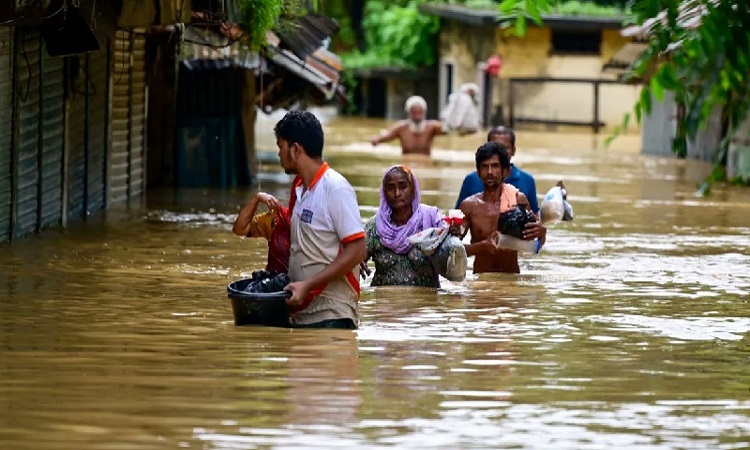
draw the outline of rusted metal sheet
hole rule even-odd
[[[31,29],[16,29],[17,48],[15,53],[16,93],[17,108],[16,113],[16,138],[15,149],[16,155],[14,197],[15,214],[13,222],[13,234],[15,238],[37,231],[40,224],[39,217],[39,175],[40,161],[39,157],[40,139],[40,70],[41,40],[38,31]]]
[[[10,239],[10,234],[12,211],[11,203],[12,199],[12,148],[13,80],[13,43],[14,27],[0,27],[0,105],[4,105],[0,109],[0,243]]]
[[[138,31],[134,33],[131,79],[130,124],[130,156],[129,179],[130,198],[137,201],[144,191],[144,168],[146,141],[145,143],[146,129],[146,112],[147,96],[145,62],[145,54],[146,38],[144,32]]]
[[[50,57],[42,50],[41,66],[42,72],[40,89],[41,139],[42,147],[40,203],[40,226],[59,225],[62,221],[62,172],[64,145],[64,69],[63,59]]]
[[[109,199],[108,204],[113,205],[125,204],[129,195],[129,165],[130,143],[130,100],[132,53],[131,32],[127,30],[118,30],[114,37],[111,79],[112,93],[112,106],[111,129],[112,141],[108,172],[109,182]]]
[[[87,55],[87,64],[89,84],[88,108],[88,169],[87,204],[88,213],[92,214],[103,209],[105,204],[105,168],[107,153],[107,101],[109,92],[108,69],[109,58],[107,45],[103,45],[102,50]]]
[[[86,57],[76,57],[69,59],[69,72],[72,84],[68,98],[68,122],[67,127],[68,131],[67,168],[67,219],[71,221],[79,221],[85,219],[86,156],[86,94],[88,87],[84,61]]]

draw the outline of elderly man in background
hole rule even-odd
[[[430,120],[426,120],[427,106],[425,99],[419,96],[413,96],[408,98],[405,104],[405,110],[407,114],[407,119],[399,121],[387,130],[371,140],[373,146],[398,138],[400,142],[402,150],[402,154],[417,154],[430,155],[434,137],[440,135],[445,134],[447,130],[440,121]]]

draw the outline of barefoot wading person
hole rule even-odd
[[[399,285],[430,287],[439,288],[439,277],[437,271],[425,254],[410,244],[407,238],[426,229],[441,226],[443,216],[438,208],[420,203],[420,191],[418,181],[409,168],[399,165],[386,169],[380,188],[380,204],[376,215],[365,224],[367,258],[375,261],[375,272],[370,286]]]
[[[292,111],[286,114],[277,124],[274,129],[279,150],[280,164],[286,173],[299,175],[294,185],[296,201],[291,209],[291,241],[289,263],[289,276],[292,282],[285,288],[293,294],[287,301],[292,309],[291,320],[294,327],[336,328],[355,329],[359,322],[358,298],[360,293],[359,276],[359,265],[366,257],[364,231],[354,190],[345,178],[322,161],[324,137],[320,122],[309,112]]]
[[[511,170],[510,158],[506,148],[495,142],[489,142],[478,148],[475,158],[477,173],[484,186],[483,192],[470,196],[461,203],[460,208],[464,215],[464,224],[471,233],[471,243],[466,246],[467,256],[475,256],[474,273],[495,272],[520,273],[518,261],[518,252],[498,247],[494,239],[497,233],[498,221],[500,214],[509,210],[518,204],[525,205],[529,210],[529,202],[525,195],[512,185],[504,182]],[[546,239],[546,228],[537,218],[536,222],[527,224],[524,233],[524,239],[530,240],[540,238],[542,246]]]
[[[438,121],[426,119],[427,105],[425,99],[419,96],[413,96],[408,98],[405,104],[405,110],[407,114],[407,119],[399,121],[387,130],[371,140],[372,145],[376,146],[381,143],[388,142],[394,139],[399,139],[402,149],[402,154],[417,154],[430,155],[433,141],[435,136],[446,134],[445,130],[442,123]]]

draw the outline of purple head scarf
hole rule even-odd
[[[406,254],[412,246],[406,238],[425,229],[440,226],[442,215],[438,208],[420,204],[420,191],[417,179],[406,166],[397,165],[388,168],[384,174],[380,189],[380,205],[376,215],[376,230],[381,244],[399,254]],[[384,188],[385,177],[395,169],[402,169],[410,178],[413,186],[414,196],[412,203],[413,214],[406,224],[399,226],[391,222],[392,211],[386,199]]]

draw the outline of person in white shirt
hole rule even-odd
[[[303,111],[293,111],[286,114],[274,127],[281,165],[286,173],[299,175],[295,181],[296,201],[291,212],[291,247],[289,263],[289,275],[292,282],[284,289],[293,292],[287,302],[292,309],[291,320],[294,327],[336,328],[355,329],[359,322],[358,300],[360,291],[359,278],[359,265],[366,257],[365,235],[355,192],[346,179],[322,161],[324,138],[321,124],[313,114]]]
[[[481,116],[478,108],[480,91],[478,86],[472,82],[461,85],[458,92],[450,95],[448,100],[448,104],[441,110],[440,118],[446,130],[457,131],[462,135],[469,134],[477,132],[482,125],[481,120]]]

